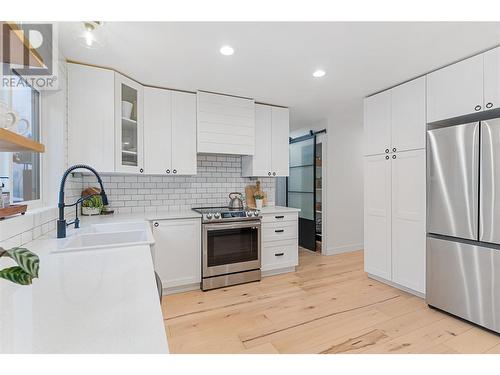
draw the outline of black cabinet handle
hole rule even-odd
[[[173,173],[176,174],[177,172],[177,170],[175,169],[173,169]]]
[[[392,150],[393,152],[397,152],[395,151],[398,149],[394,148]]]
[[[170,174],[170,169],[167,169],[166,172],[168,174]]]
[[[396,159],[396,155],[394,155],[393,154],[392,159]]]
[[[154,224],[154,227],[158,227],[159,225],[158,221],[157,223],[156,221]]]
[[[271,172],[268,172],[268,175],[271,176]]]
[[[486,104],[486,108],[488,108],[488,109],[493,107],[493,103],[490,102]]]
[[[284,229],[279,229],[274,231],[276,232],[274,233],[280,233],[284,232]]]
[[[276,219],[283,219],[284,217],[284,215],[278,215],[280,216],[275,216]]]
[[[276,176],[276,172],[271,173],[274,175],[272,176]]]
[[[285,254],[282,252],[280,253],[275,253],[275,256],[279,257],[277,256],[282,256]]]
[[[391,151],[389,149],[385,149],[385,153],[389,153]]]
[[[144,172],[143,168],[140,168],[140,173],[143,173]]]
[[[389,160],[389,156],[388,155],[384,157],[386,158],[384,159]]]
[[[478,111],[481,110],[481,106],[480,105],[476,105],[474,109],[476,110],[474,111]]]

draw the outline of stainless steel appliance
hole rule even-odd
[[[429,305],[436,307],[500,333],[500,118],[463,124],[438,126],[429,124],[427,134],[428,147],[427,156],[427,265],[426,298]]]
[[[207,290],[254,281],[259,281],[261,277],[261,218],[259,210],[244,210],[225,207],[218,207],[214,208],[194,208],[193,210],[202,214],[202,275],[201,290]]]
[[[242,193],[238,192],[233,192],[229,194],[230,201],[229,206],[229,208],[243,210],[243,202]]]

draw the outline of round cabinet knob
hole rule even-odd
[[[397,152],[395,151],[398,149],[394,148],[392,150],[393,152]]]
[[[385,149],[385,153],[389,153],[391,151],[389,149]]]
[[[214,213],[213,217],[215,218],[213,219],[219,219],[221,215],[219,212],[215,212],[217,213]]]
[[[144,172],[143,168],[140,168],[140,173],[143,173]]]
[[[154,224],[154,227],[158,227],[159,225],[158,221],[157,223],[156,221]]]
[[[170,174],[170,169],[167,169],[166,172],[168,174]]]
[[[393,154],[392,159],[396,159],[396,155],[394,155]]]
[[[210,219],[208,220],[212,219],[212,213],[207,213],[206,215],[206,219]]]
[[[173,169],[173,173],[176,174],[177,172],[177,170],[175,169]]]
[[[388,155],[384,157],[386,158],[384,159],[389,160],[389,156]]]
[[[276,176],[276,172],[273,172],[272,175],[275,176]]]
[[[478,111],[481,110],[482,107],[480,105],[476,105],[474,109],[476,110],[474,111]]]
[[[493,107],[493,103],[490,102],[486,104],[486,108],[490,109],[491,108]]]
[[[268,172],[268,175],[271,176],[271,172]]]

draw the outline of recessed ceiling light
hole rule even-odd
[[[314,71],[313,73],[313,77],[318,78],[325,76],[325,74],[326,74],[324,70],[319,69],[319,70]]]
[[[225,45],[220,48],[220,52],[222,55],[229,56],[234,54],[234,50],[231,46]]]

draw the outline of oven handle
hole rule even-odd
[[[218,223],[204,224],[205,230],[210,231],[222,229],[230,229],[253,228],[260,229],[261,225],[261,224],[260,220],[256,221],[246,221],[238,223]]]

